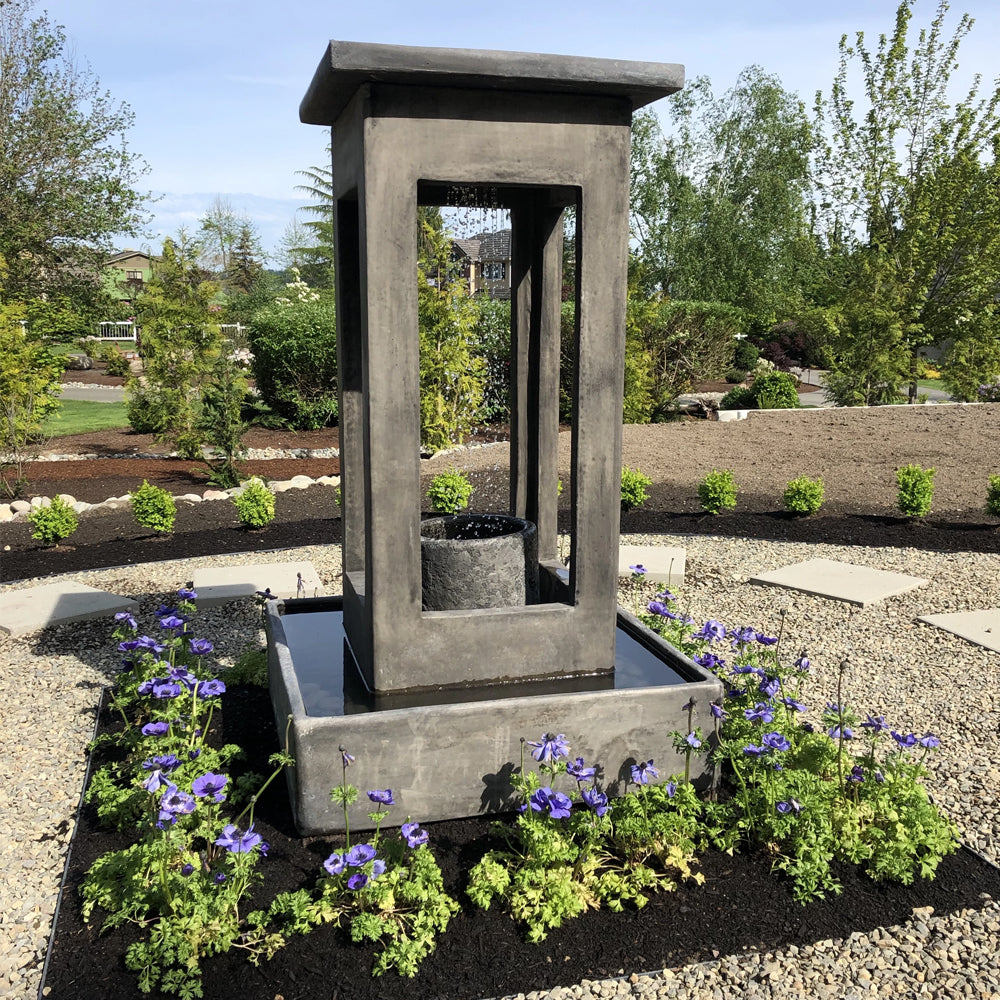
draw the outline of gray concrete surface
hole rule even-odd
[[[198,606],[210,607],[243,597],[253,597],[256,593],[269,588],[273,596],[280,599],[323,596],[323,586],[313,564],[308,561],[274,563],[256,563],[245,565],[204,567],[194,571],[193,586],[198,595]],[[299,579],[300,575],[303,593],[299,592]]]
[[[872,604],[925,585],[929,581],[922,578],[824,559],[812,559],[750,577],[748,582],[781,587],[862,606]]]
[[[15,636],[24,635],[46,626],[109,616],[121,611],[134,611],[137,605],[135,601],[70,580],[63,581],[0,594],[0,631]]]
[[[1000,652],[1000,608],[995,607],[987,609],[974,611],[921,615],[918,620],[951,633],[995,652]]]

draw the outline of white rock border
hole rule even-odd
[[[43,495],[27,500],[19,500],[0,504],[0,523],[4,523],[26,519],[31,510],[51,505],[52,499]],[[267,483],[268,488],[275,494],[294,489],[305,489],[314,485],[336,487],[340,485],[340,477],[326,475],[313,479],[304,475],[297,475],[291,479]],[[190,504],[209,501],[230,499],[242,493],[246,483],[224,490],[209,488],[200,494],[194,493],[175,495],[173,500]],[[111,497],[101,502],[92,504],[77,500],[69,494],[58,494],[59,498],[69,505],[78,513],[94,509],[118,509],[130,503],[132,496]]]

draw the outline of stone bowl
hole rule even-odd
[[[428,611],[462,610],[521,606],[537,603],[539,598],[539,572],[537,552],[537,530],[534,523],[514,516],[496,514],[470,514],[432,518],[421,522],[422,608]]]

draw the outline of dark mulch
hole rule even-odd
[[[204,996],[218,1000],[253,998],[295,1000],[358,1000],[404,997],[408,1000],[470,1000],[549,988],[581,981],[680,966],[753,949],[765,952],[901,923],[918,907],[931,906],[937,915],[979,905],[983,891],[1000,899],[1000,871],[965,850],[945,860],[935,881],[919,880],[911,886],[875,884],[850,865],[836,869],[845,889],[841,895],[803,907],[792,900],[788,883],[770,874],[767,858],[708,854],[699,861],[705,885],[682,885],[677,892],[656,895],[642,911],[591,911],[554,932],[540,945],[529,945],[509,917],[497,909],[485,912],[471,907],[463,894],[466,871],[492,843],[488,822],[474,819],[428,825],[449,892],[464,906],[414,980],[399,979],[393,972],[377,980],[370,976],[374,949],[351,944],[343,931],[328,926],[296,940],[257,969],[236,953],[213,958],[204,964]],[[92,809],[85,807],[74,843],[66,889],[62,898],[46,982],[55,1000],[139,1000],[134,975],[125,970],[122,957],[135,932],[116,931],[103,936],[80,921],[77,889],[88,866],[100,853],[123,846],[121,838],[98,830]],[[334,843],[323,839],[302,840],[295,835],[283,786],[276,782],[259,804],[255,824],[272,846],[264,865],[266,880],[253,905],[265,906],[275,893],[312,885]],[[277,743],[269,698],[263,689],[240,688],[226,694],[218,737],[249,749],[248,767],[262,772]]]

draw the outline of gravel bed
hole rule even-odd
[[[1000,556],[755,541],[699,536],[623,536],[622,543],[685,545],[688,575],[680,592],[682,607],[698,621],[711,617],[777,634],[783,619],[785,656],[808,650],[814,674],[808,702],[818,706],[834,697],[839,663],[847,659],[845,698],[863,712],[884,713],[897,730],[938,733],[942,749],[928,757],[934,797],[959,828],[963,841],[996,863],[1000,860],[1000,656],[916,621],[918,614],[1000,606]],[[119,660],[108,641],[109,623],[100,620],[50,628],[21,638],[0,637],[0,675],[5,695],[0,708],[0,730],[4,738],[0,792],[0,997],[35,997],[85,763],[84,748],[92,732],[100,688],[112,679]],[[917,910],[905,924],[771,953],[746,952],[696,966],[527,994],[529,998],[611,997],[741,998],[816,997],[843,1000],[872,997],[1000,997],[1000,902],[984,895],[978,909],[943,915]],[[863,609],[780,589],[747,585],[748,575],[817,556],[929,578],[928,586]],[[261,562],[261,553],[203,558],[73,574],[74,580],[138,599],[146,622],[159,602],[188,581],[195,566]],[[212,639],[225,664],[262,639],[255,605],[244,600],[200,613],[200,633]],[[268,554],[274,561],[311,559],[329,593],[339,590],[340,547],[313,546]],[[626,608],[634,602],[626,586],[621,597]],[[32,584],[25,580],[0,591]]]

